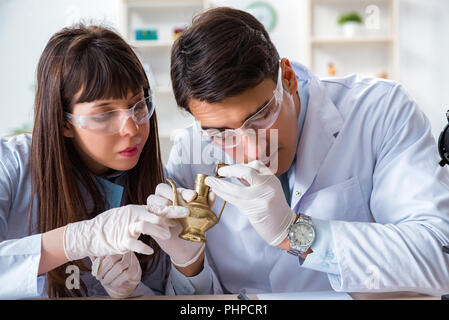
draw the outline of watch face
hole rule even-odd
[[[313,241],[315,236],[315,232],[313,228],[313,227],[308,224],[302,223],[298,223],[300,224],[295,224],[292,228],[290,234],[290,240],[295,246],[299,246],[303,247],[306,246],[310,246]]]

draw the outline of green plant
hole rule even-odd
[[[26,123],[21,126],[23,127],[19,127],[12,130],[11,135],[16,135],[24,133],[31,133],[32,129],[31,125],[27,123]]]
[[[354,11],[352,12],[350,12],[342,14],[338,19],[338,24],[342,25],[348,22],[352,22],[361,23],[363,22],[363,20],[359,13],[358,13]]]

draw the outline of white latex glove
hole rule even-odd
[[[171,236],[169,239],[154,238],[162,249],[164,251],[169,255],[173,264],[179,267],[186,267],[197,261],[204,249],[206,243],[186,241],[178,237],[182,230],[182,226],[177,219],[170,219],[171,217],[167,215],[167,208],[172,205],[173,195],[173,189],[167,184],[161,183],[156,187],[155,194],[148,197],[147,202],[147,209],[151,212],[169,221]],[[194,190],[181,188],[177,188],[179,205],[184,205],[196,198],[197,194]],[[211,191],[209,194],[209,203],[212,208],[215,199],[215,194]]]
[[[288,228],[294,222],[296,215],[290,208],[286,201],[280,181],[262,162],[257,160],[246,164],[239,164],[223,167],[218,170],[218,174],[224,177],[237,178],[245,182],[249,185],[239,185],[220,179],[213,177],[206,177],[205,182],[217,195],[238,208],[246,214],[250,222],[259,235],[272,246],[278,246],[288,235]]]
[[[91,257],[92,262],[92,275],[98,280],[99,280],[106,291],[111,297],[120,299],[129,297],[134,291],[140,282],[141,281],[142,271],[138,260],[133,251],[129,251],[123,255],[113,255],[98,257]]]
[[[69,261],[78,260],[90,256],[101,256],[119,254],[124,254],[128,251],[133,251],[148,255],[154,253],[153,249],[138,239],[141,233],[162,239],[168,239],[170,235],[169,227],[164,220],[157,216],[148,212],[145,205],[128,205],[118,208],[114,208],[104,212],[89,220],[82,221],[68,224],[64,232],[63,243],[65,253]],[[176,206],[171,206],[166,209],[166,217],[180,217],[188,215],[188,209]]]

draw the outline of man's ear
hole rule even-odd
[[[294,94],[297,90],[298,86],[296,75],[291,65],[289,60],[285,58],[284,57],[281,61],[282,78],[282,82],[284,87],[290,94]]]
[[[64,125],[63,132],[64,137],[70,138],[74,138],[73,126],[68,122],[66,121],[64,121]]]

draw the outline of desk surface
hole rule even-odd
[[[441,300],[441,296],[429,296],[411,292],[388,292],[384,293],[348,293],[354,300]],[[228,294],[224,295],[198,295],[164,296],[154,296],[142,297],[130,298],[136,300],[238,300],[236,294]],[[255,294],[246,294],[250,300],[258,300],[257,295]]]
[[[387,292],[383,293],[348,293],[355,300],[441,300],[441,296],[431,296],[410,292]],[[237,294],[224,294],[220,295],[190,295],[168,296],[165,295],[161,296],[143,296],[124,299],[127,300],[238,300]],[[80,298],[71,297],[69,298],[54,298],[50,300],[99,300],[117,300],[109,297],[78,297]],[[258,300],[257,294],[247,294],[248,300]],[[30,300],[48,300],[48,298],[36,298]]]

